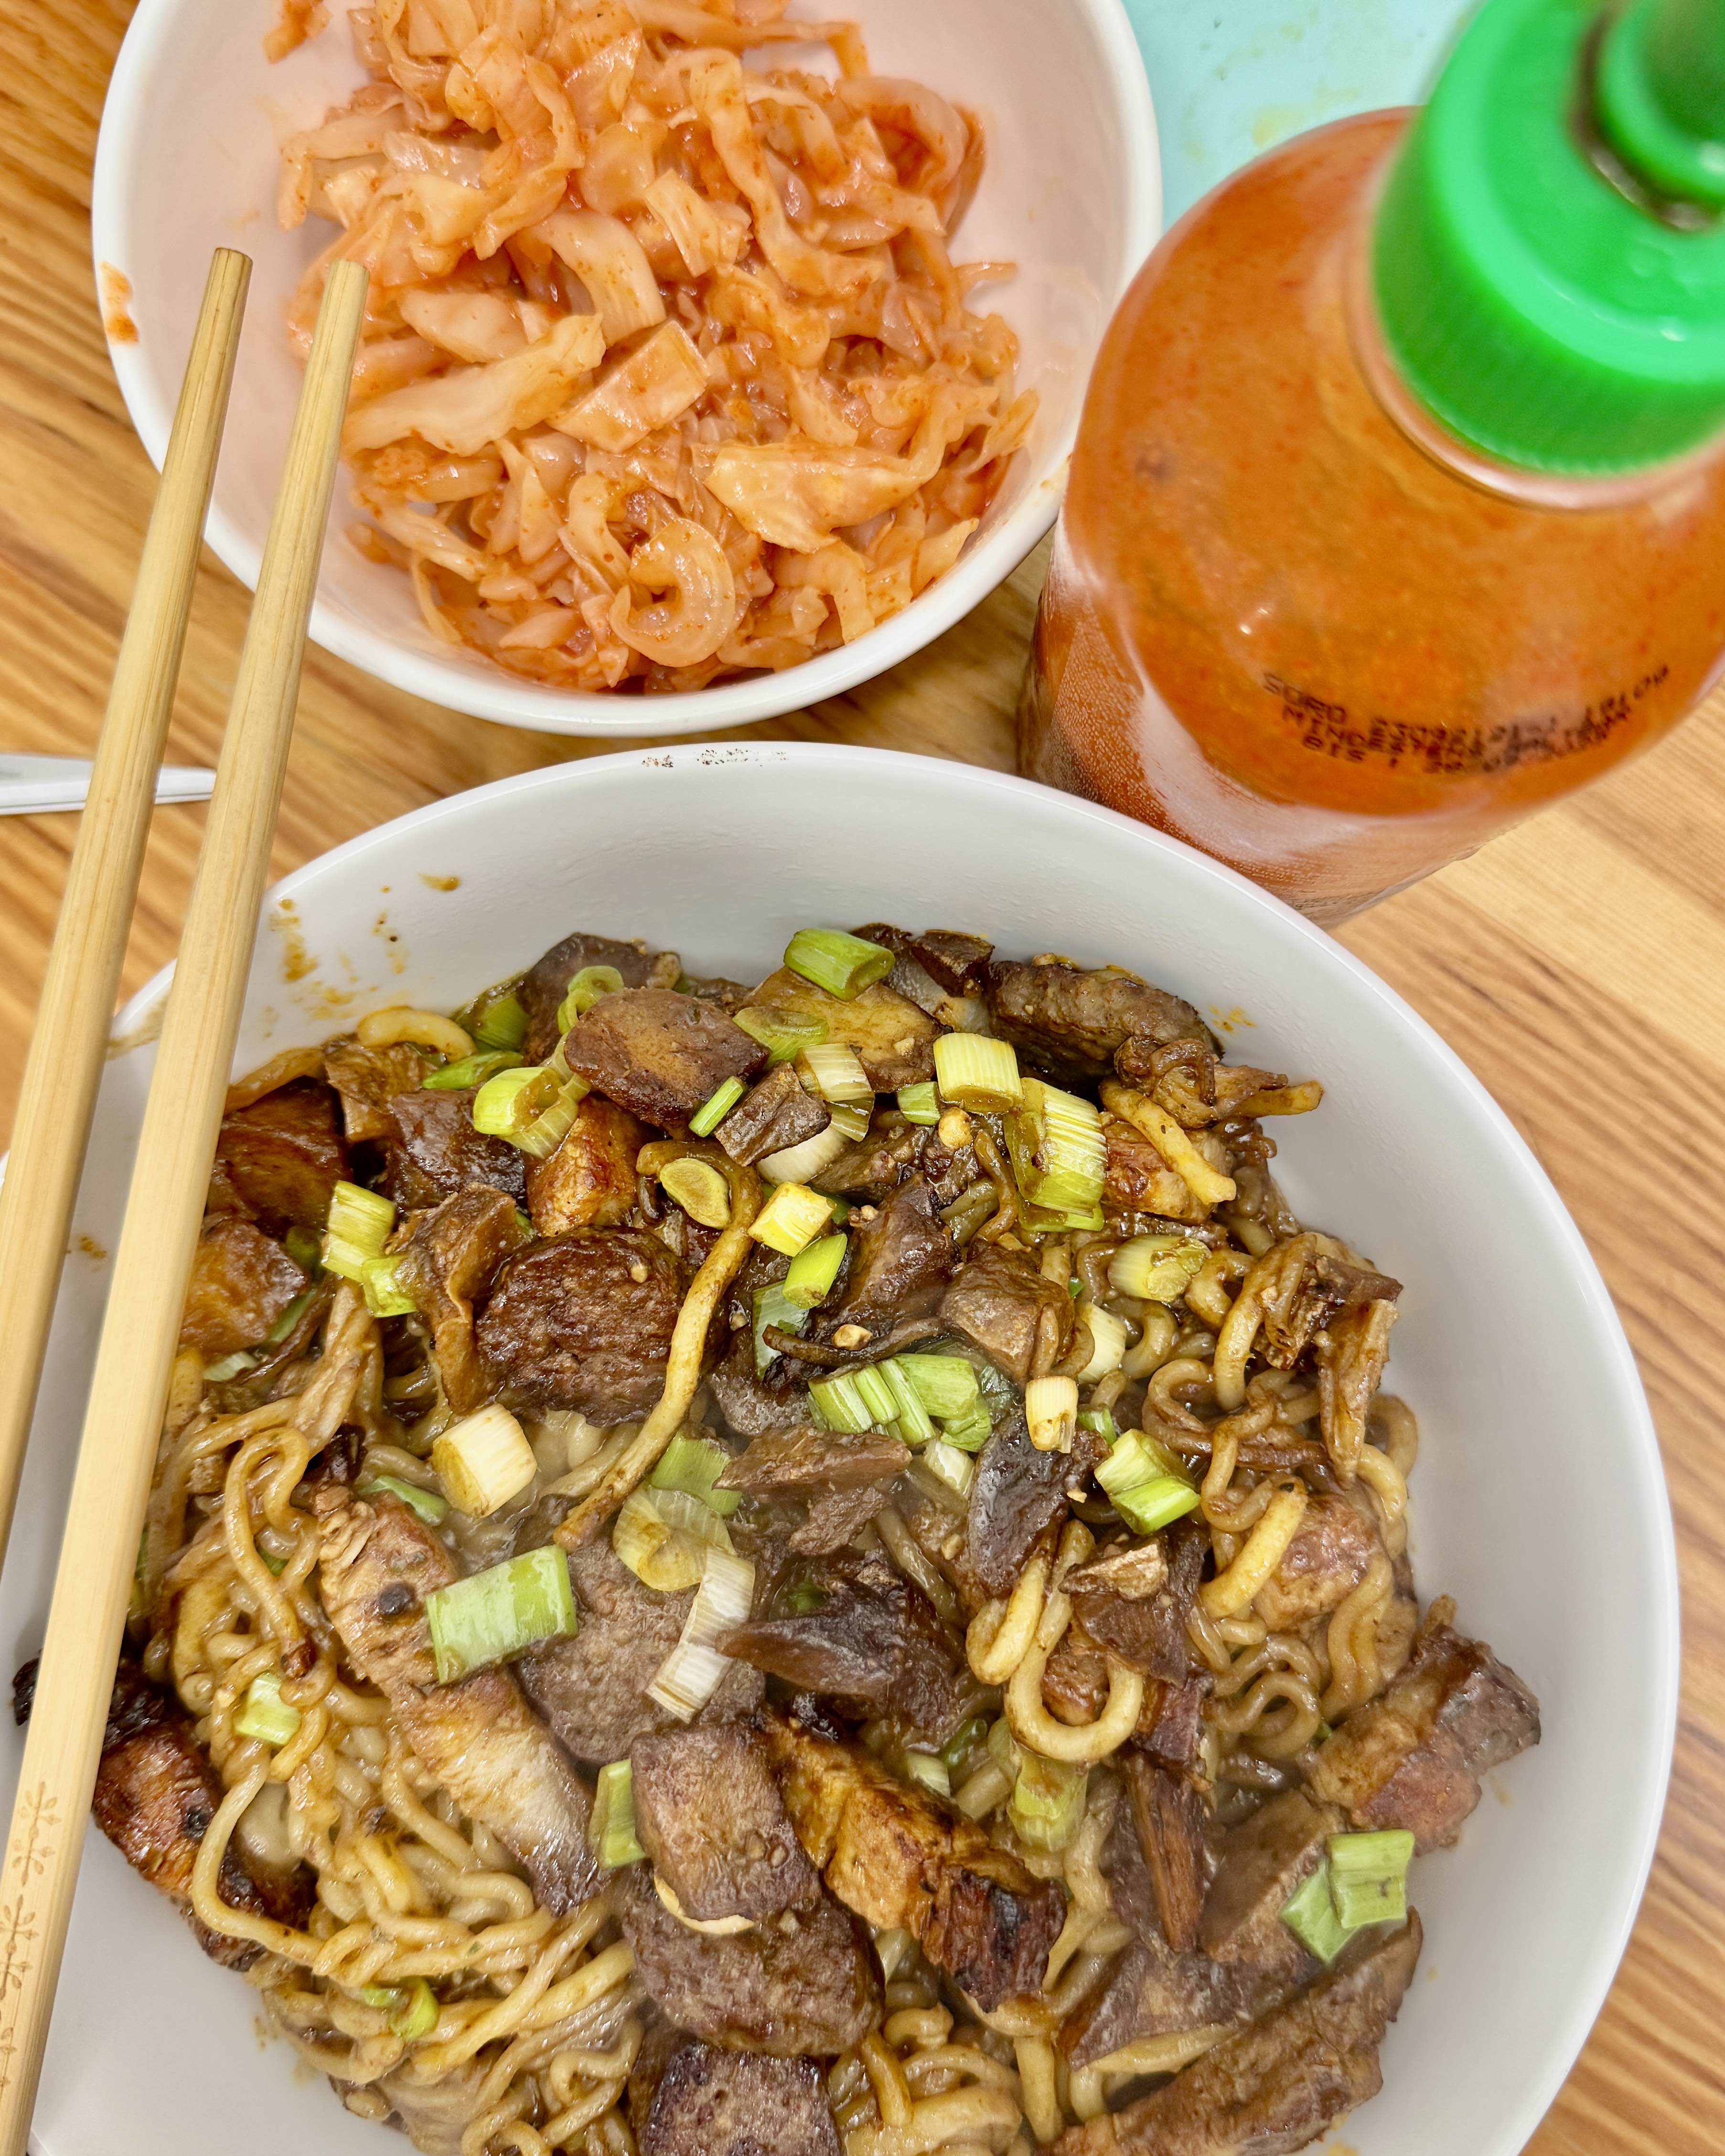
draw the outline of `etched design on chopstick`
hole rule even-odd
[[[52,1838],[59,1828],[58,1797],[49,1793],[45,1782],[41,1782],[19,1799],[16,1825],[22,1829],[22,1838],[15,1844],[8,1865],[17,1887],[16,1899],[0,1901],[0,2092],[10,2084],[17,2043],[15,2033],[16,2002],[32,1964],[28,1957],[40,1933],[29,1886],[44,1874],[53,1854]]]

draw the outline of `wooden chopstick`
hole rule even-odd
[[[222,249],[213,257],[150,522],[68,877],[24,1075],[0,1199],[0,1308],[6,1312],[6,1353],[0,1360],[0,1562],[3,1558],[114,1008],[193,598],[199,549],[229,394],[251,265],[244,254]]]
[[[244,998],[297,696],[303,651],[367,280],[359,264],[340,262],[330,272],[239,670],[212,806],[145,1114],[91,1389],[30,1722],[0,1881],[0,2156],[23,2156],[134,1570],[137,1542]]]

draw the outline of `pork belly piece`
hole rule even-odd
[[[354,1036],[345,1036],[324,1045],[325,1078],[339,1096],[346,1137],[350,1142],[381,1140],[389,1136],[393,1129],[388,1113],[388,1103],[398,1095],[418,1091],[437,1064],[434,1057],[411,1043],[398,1043],[376,1049],[364,1047]]]
[[[948,1973],[984,2011],[1040,1989],[1050,1948],[1065,1922],[1065,1898],[1058,1885],[1039,1881],[981,1830],[921,1789],[900,1783],[864,1754],[798,1728],[775,1731],[775,1749],[787,1808],[803,1846],[838,1898],[871,1925],[909,1929],[931,1961]]]
[[[643,987],[666,971],[674,983],[679,970],[674,954],[663,954],[670,963],[655,968],[655,957],[645,942],[618,940],[579,932],[562,939],[542,955],[517,984],[515,992],[528,1016],[528,1029],[521,1051],[530,1061],[543,1061],[555,1050],[562,1031],[557,1023],[558,1012],[575,976],[589,967],[608,966],[619,973],[625,988]]]
[[[212,1362],[263,1342],[279,1319],[309,1285],[306,1276],[281,1246],[246,1219],[232,1214],[210,1216],[203,1224],[192,1263],[180,1338]]]
[[[1297,1788],[1273,1799],[1222,1838],[1217,1869],[1204,1909],[1199,1937],[1204,1951],[1217,1960],[1248,1966],[1266,1977],[1292,1984],[1305,1982],[1318,1966],[1296,1934],[1281,1921],[1281,1911],[1294,1892],[1324,1861],[1327,1836],[1345,1830],[1346,1820],[1338,1807],[1314,1801]]]
[[[1015,1412],[1012,1419],[994,1433],[979,1457],[968,1503],[967,1534],[969,1564],[992,1595],[1009,1594],[1040,1535],[1065,1517],[1071,1494],[1081,1492],[1087,1476],[1107,1450],[1105,1439],[1081,1426],[1069,1453],[1040,1451],[1032,1445],[1022,1414]]]
[[[395,1499],[352,1500],[339,1486],[325,1485],[316,1500],[323,1535],[319,1576],[321,1600],[354,1667],[382,1690],[417,1757],[468,1816],[490,1827],[523,1863],[540,1903],[559,1913],[573,1907],[592,1892],[599,1876],[588,1844],[590,1794],[507,1668],[487,1668],[450,1686],[437,1686],[424,1597],[460,1577],[455,1560],[432,1529]]]
[[[1201,1584],[1209,1547],[1209,1528],[1188,1520],[1178,1522],[1150,1548],[1162,1553],[1162,1577],[1142,1591],[1153,1572],[1142,1545],[1122,1544],[1106,1548],[1068,1577],[1066,1590],[1072,1599],[1076,1625],[1091,1642],[1142,1673],[1178,1686],[1191,1674],[1192,1651],[1185,1627]]]
[[[1162,1934],[1170,1947],[1180,1953],[1192,1950],[1199,1943],[1201,1917],[1214,1868],[1205,1833],[1209,1814],[1203,1800],[1189,1783],[1136,1749],[1122,1755],[1132,1824],[1145,1860]]]
[[[1208,1219],[1211,1209],[1193,1194],[1189,1185],[1148,1137],[1120,1117],[1106,1114],[1101,1121],[1105,1152],[1102,1205],[1109,1215],[1150,1214],[1173,1222],[1198,1223]],[[1220,1138],[1207,1132],[1191,1132],[1195,1147],[1212,1165],[1225,1171],[1227,1157]]]
[[[993,947],[987,939],[965,932],[929,928],[912,936],[909,942],[909,952],[947,994],[962,998],[986,993]]]
[[[742,1164],[752,1165],[777,1152],[799,1144],[829,1127],[831,1114],[825,1102],[805,1090],[793,1064],[785,1062],[769,1072],[723,1119],[714,1135],[728,1157]]]
[[[684,1126],[726,1079],[748,1080],[765,1065],[766,1051],[716,1005],[665,988],[639,988],[603,998],[586,1012],[567,1037],[563,1051],[572,1070],[612,1100],[647,1122],[667,1128]]]
[[[503,1260],[525,1240],[516,1204],[504,1191],[475,1184],[433,1209],[412,1216],[400,1250],[399,1281],[431,1328],[435,1357],[449,1404],[459,1415],[470,1414],[483,1404],[493,1388],[478,1358],[474,1334],[474,1309]]]
[[[680,2027],[722,2049],[784,2057],[834,2056],[859,2042],[880,2023],[883,1994],[878,1964],[864,1928],[829,1895],[819,1892],[809,1907],[788,1910],[747,1930],[721,1935],[701,1933],[679,1920],[663,1903],[644,1866],[635,1866],[612,1888],[623,1932],[634,1953],[639,1980],[663,2013]]]
[[[1005,1250],[993,1243],[973,1250],[947,1289],[939,1306],[942,1322],[983,1353],[1021,1389],[1029,1380],[1040,1342],[1045,1348],[1041,1367],[1051,1368],[1070,1348],[1074,1324],[1072,1299],[1062,1287],[1042,1276],[1029,1253]]]
[[[1209,1031],[1192,1004],[1116,967],[1089,972],[1065,963],[1029,963],[995,961],[990,970],[988,1003],[994,1032],[1017,1047],[1025,1061],[1065,1084],[1112,1075],[1114,1055],[1128,1039],[1147,1039],[1157,1044],[1185,1037],[1209,1045]]]
[[[951,1233],[937,1215],[933,1192],[922,1177],[912,1174],[878,1207],[872,1219],[858,1219],[853,1225],[848,1274],[837,1316],[845,1322],[877,1329],[905,1319],[927,1316],[938,1306],[957,1256]]]
[[[1363,1934],[1368,1944],[1301,1994],[1224,2041],[1156,2091],[1116,2113],[1067,2129],[1053,2145],[1054,2156],[1285,2156],[1311,2143],[1383,2086],[1377,2054],[1387,2027],[1395,2019],[1420,1954],[1422,1936],[1418,1916],[1411,1913],[1407,1925],[1390,1934]]]
[[[395,1096],[382,1111],[388,1127],[382,1137],[386,1162],[383,1187],[388,1195],[406,1210],[429,1208],[472,1184],[502,1190],[517,1204],[526,1200],[525,1154],[503,1139],[477,1132],[471,1119],[475,1091],[428,1091],[423,1089]]]
[[[595,1230],[536,1243],[509,1259],[501,1269],[475,1331],[481,1360],[511,1400],[532,1408],[573,1409],[603,1425],[647,1413],[662,1393],[672,1336],[688,1282],[684,1266],[660,1240],[649,1234],[618,1229]]]
[[[256,1943],[212,1931],[193,1912],[189,1891],[200,1845],[225,1793],[213,1767],[194,1737],[193,1721],[174,1698],[150,1682],[136,1663],[122,1660],[116,1673],[91,1807],[96,1823],[131,1866],[179,1910],[205,1953],[224,1967],[244,1971],[266,1951]],[[218,1890],[223,1902],[237,1910],[294,1927],[304,1925],[316,1897],[314,1876],[300,1864],[279,1868],[259,1862],[236,1835],[228,1844],[218,1873]],[[39,1664],[33,1659],[18,1671],[13,1682],[14,1718],[21,1724],[28,1722]]]
[[[891,1092],[934,1076],[933,1044],[939,1028],[916,1004],[886,983],[876,982],[853,998],[840,998],[805,980],[787,968],[771,974],[752,994],[751,1004],[775,1014],[819,1019],[826,1028],[826,1040],[851,1047],[876,1093]]]
[[[1426,1625],[1404,1671],[1382,1697],[1351,1716],[1319,1749],[1310,1785],[1317,1795],[1343,1809],[1356,1829],[1403,1828],[1414,1831],[1420,1852],[1450,1846],[1481,1799],[1482,1774],[1539,1742],[1539,1710],[1532,1691],[1481,1643],[1466,1640],[1445,1625]]]
[[[1310,1497],[1301,1522],[1271,1578],[1260,1591],[1255,1606],[1272,1631],[1298,1631],[1318,1618],[1330,1614],[1361,1583],[1383,1545],[1368,1512],[1346,1495],[1317,1493]]]
[[[649,2093],[644,2089],[638,2105],[631,2079],[631,2109],[640,2112],[634,2131],[640,2156],[840,2156],[840,2145],[827,2097],[825,2076],[813,2058],[782,2059],[726,2051],[696,2041],[672,2046]]]
[[[773,1773],[768,1747],[758,1729],[737,1723],[680,1729],[637,1739],[629,1753],[637,1835],[660,1878],[670,1887],[685,1915],[703,1921],[739,1916],[756,1921],[815,1903],[822,1895],[819,1879],[796,1838]]]
[[[239,1199],[267,1232],[280,1235],[293,1225],[321,1229],[325,1224],[335,1183],[346,1174],[345,1152],[336,1128],[336,1101],[328,1088],[313,1080],[294,1082],[223,1116],[218,1141],[217,1163]]]
[[[528,1158],[525,1172],[527,1209],[539,1235],[551,1238],[581,1229],[618,1226],[635,1206],[637,1194],[636,1160],[648,1133],[629,1111],[594,1092],[578,1103],[572,1128],[555,1151],[544,1160]]]
[[[581,1609],[581,1630],[573,1639],[556,1640],[527,1655],[515,1666],[523,1689],[561,1743],[578,1759],[601,1764],[626,1757],[639,1738],[677,1726],[675,1718],[646,1696],[660,1667],[675,1645],[696,1590],[660,1593],[647,1589],[615,1556],[608,1536],[600,1536],[567,1555],[572,1580]],[[764,1695],[764,1679],[739,1661],[730,1669],[701,1713],[704,1723],[752,1712]]]

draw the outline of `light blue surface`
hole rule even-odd
[[[1294,135],[1353,112],[1423,100],[1450,44],[1472,7],[1453,0],[1125,0],[1147,62],[1157,106],[1168,223],[1233,170]]]

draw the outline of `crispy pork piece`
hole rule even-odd
[[[391,1135],[393,1128],[388,1113],[388,1103],[399,1094],[418,1091],[435,1065],[435,1058],[409,1043],[399,1043],[377,1049],[366,1048],[351,1035],[326,1043],[324,1050],[324,1075],[340,1100],[346,1137],[350,1143],[382,1140]]]
[[[1147,1593],[1141,1591],[1153,1568],[1147,1564],[1144,1545],[1112,1545],[1070,1576],[1065,1587],[1073,1601],[1076,1626],[1091,1640],[1134,1669],[1173,1685],[1183,1682],[1189,1673],[1192,1656],[1185,1626],[1201,1584],[1209,1547],[1209,1529],[1188,1520],[1178,1522],[1149,1548],[1160,1549],[1163,1576]]]
[[[701,1922],[739,1916],[756,1921],[814,1904],[821,1897],[820,1882],[796,1838],[775,1779],[764,1737],[750,1724],[736,1723],[679,1729],[638,1739],[629,1752],[637,1836],[660,1877],[670,1887],[685,1914]]]
[[[826,1040],[851,1046],[876,1093],[891,1092],[933,1076],[933,1043],[939,1028],[915,1003],[884,983],[875,983],[850,999],[837,998],[785,968],[771,975],[751,996],[752,1005],[774,1014],[819,1019],[827,1028]]]
[[[1169,1221],[1195,1224],[1208,1219],[1211,1209],[1193,1194],[1186,1182],[1148,1137],[1119,1116],[1104,1115],[1101,1127],[1105,1146],[1102,1204],[1106,1214],[1154,1214]],[[1191,1132],[1194,1144],[1207,1160],[1225,1172],[1226,1153],[1219,1138],[1207,1132]]]
[[[994,962],[990,969],[988,1002],[994,1032],[1016,1046],[1025,1062],[1065,1083],[1112,1076],[1114,1054],[1128,1039],[1141,1038],[1159,1043],[1187,1037],[1209,1045],[1209,1031],[1194,1005],[1116,967],[1086,972],[1067,963]]]
[[[1021,1388],[1030,1377],[1040,1342],[1045,1348],[1040,1367],[1050,1368],[1070,1348],[1074,1325],[1072,1298],[1058,1284],[1043,1277],[1029,1253],[1005,1250],[993,1244],[973,1250],[946,1291],[939,1309],[943,1323],[978,1348]]]
[[[695,2041],[671,2046],[634,2131],[640,2156],[840,2156],[840,2146],[820,2068],[813,2058],[781,2059],[725,2051]]]
[[[1106,1440],[1081,1426],[1070,1453],[1039,1451],[1031,1443],[1022,1415],[1015,1413],[1012,1419],[995,1432],[979,1457],[968,1500],[967,1533],[969,1563],[992,1595],[1009,1594],[1040,1536],[1065,1516],[1071,1493],[1082,1491],[1087,1475],[1106,1450]]]
[[[1165,1769],[1140,1751],[1129,1750],[1122,1755],[1132,1819],[1147,1866],[1163,1936],[1177,1953],[1189,1952],[1199,1943],[1201,1917],[1213,1867],[1206,1838],[1207,1811],[1202,1799],[1184,1779]]]
[[[726,1079],[747,1080],[763,1066],[767,1052],[716,1005],[665,988],[640,988],[603,998],[582,1017],[566,1039],[564,1052],[571,1068],[604,1095],[647,1122],[667,1128],[684,1126]]]
[[[283,1248],[250,1222],[236,1214],[217,1214],[204,1219],[194,1255],[181,1327],[181,1339],[212,1362],[263,1342],[282,1315],[309,1286],[306,1276]]]
[[[474,1337],[474,1309],[501,1263],[525,1239],[515,1202],[504,1192],[487,1186],[475,1184],[411,1219],[400,1252],[399,1281],[431,1328],[434,1352],[447,1399],[458,1415],[471,1413],[482,1404],[493,1388],[479,1361]]]
[[[135,1661],[122,1661],[116,1671],[92,1802],[95,1821],[131,1866],[180,1910],[205,1953],[223,1966],[244,1971],[266,1950],[254,1943],[211,1930],[194,1914],[189,1896],[199,1847],[224,1794],[218,1776],[193,1734],[193,1722],[171,1696],[151,1684]],[[277,1870],[253,1860],[236,1835],[224,1851],[217,1885],[222,1901],[239,1911],[297,1928],[305,1922],[316,1893],[313,1875],[300,1864]],[[24,1724],[32,1709],[38,1664],[33,1659],[18,1671],[13,1685],[15,1720]]]
[[[1039,1881],[978,1827],[942,1806],[926,1792],[899,1782],[865,1755],[795,1727],[774,1732],[775,1749],[787,1807],[803,1845],[837,1897],[871,1925],[909,1929],[931,1961],[948,1973],[985,2012],[1040,1988],[1051,1947],[1065,1921],[1065,1898],[1059,1886]]]
[[[864,1928],[828,1894],[734,1934],[708,1934],[690,1928],[665,1906],[643,1866],[622,1876],[613,1891],[622,1929],[634,1953],[640,1981],[662,2012],[677,2025],[723,2049],[783,2057],[835,2056],[858,2043],[880,2024],[883,2004],[880,1969]]]
[[[488,1826],[522,1861],[541,1904],[562,1913],[592,1892],[599,1876],[588,1845],[590,1794],[506,1668],[491,1667],[447,1686],[436,1682],[424,1597],[460,1576],[453,1557],[432,1529],[395,1499],[352,1500],[339,1485],[325,1485],[317,1499],[323,1537],[318,1580],[323,1604],[354,1667],[382,1690],[417,1757],[468,1815]]]
[[[826,1102],[805,1090],[793,1064],[785,1062],[768,1073],[721,1122],[714,1137],[730,1158],[750,1166],[777,1152],[798,1144],[827,1129],[831,1119]]]
[[[663,1242],[648,1233],[617,1229],[592,1231],[536,1243],[505,1261],[477,1325],[479,1354],[509,1399],[528,1407],[576,1409],[598,1424],[610,1424],[649,1411],[661,1394],[675,1324],[686,1287],[685,1270]]]
[[[1357,1502],[1346,1494],[1312,1494],[1299,1527],[1271,1578],[1260,1591],[1255,1607],[1272,1630],[1296,1632],[1333,1611],[1363,1580],[1383,1545],[1363,1500]]]
[[[1445,1625],[1427,1625],[1405,1669],[1382,1697],[1351,1716],[1319,1749],[1311,1781],[1314,1794],[1346,1810],[1349,1823],[1358,1829],[1404,1828],[1413,1830],[1420,1852],[1450,1845],[1480,1799],[1481,1775],[1539,1742],[1539,1710],[1531,1691],[1482,1644],[1463,1638]]]
[[[471,1122],[475,1091],[419,1091],[396,1095],[383,1110],[388,1127],[382,1139],[385,1157],[384,1191],[404,1210],[427,1209],[472,1185],[487,1186],[504,1192],[517,1204],[526,1200],[525,1154],[505,1140],[478,1132]]]
[[[858,1219],[852,1230],[849,1270],[837,1316],[845,1322],[878,1329],[906,1319],[927,1316],[937,1307],[957,1255],[951,1233],[937,1215],[933,1193],[921,1176],[913,1174],[891,1193],[869,1219]]]
[[[583,1229],[619,1225],[635,1206],[637,1194],[636,1160],[648,1134],[634,1116],[596,1092],[579,1102],[572,1128],[555,1152],[544,1160],[529,1158],[526,1170],[527,1209],[540,1235],[552,1237]]]
[[[557,1023],[558,1012],[576,974],[590,967],[608,966],[618,972],[625,988],[645,986],[655,974],[655,959],[648,945],[640,939],[625,942],[579,932],[561,940],[540,957],[516,985],[516,993],[528,1016],[528,1029],[522,1052],[530,1061],[543,1061],[553,1053],[562,1032]]]
[[[1249,1966],[1267,1977],[1291,1984],[1304,1983],[1318,1965],[1296,1935],[1281,1920],[1281,1911],[1295,1890],[1322,1863],[1327,1836],[1345,1830],[1346,1818],[1337,1806],[1315,1802],[1297,1788],[1273,1799],[1222,1839],[1216,1871],[1204,1909],[1200,1934],[1204,1950],[1218,1961]]]
[[[268,1233],[280,1235],[293,1225],[322,1229],[336,1182],[346,1174],[345,1152],[336,1128],[336,1102],[327,1086],[310,1080],[293,1082],[223,1117],[218,1142],[217,1160],[241,1201]]]
[[[1221,2043],[1158,2089],[1120,2112],[1069,2129],[1053,2144],[1054,2156],[1285,2156],[1307,2146],[1382,2087],[1378,2054],[1386,2028],[1396,2017],[1419,1955],[1423,1938],[1417,1914],[1393,1934],[1366,1934],[1367,1946],[1294,1999]]]

